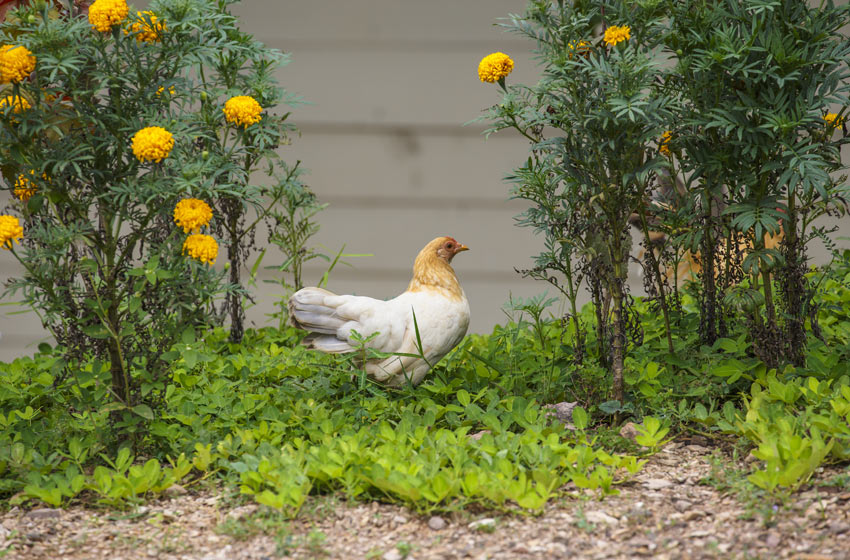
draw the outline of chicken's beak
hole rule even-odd
[[[468,251],[469,249],[468,247],[462,244],[458,244],[457,248],[455,249],[455,253],[458,253],[464,251]]]

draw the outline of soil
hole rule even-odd
[[[101,559],[225,560],[299,558],[401,560],[454,559],[651,558],[660,559],[747,558],[817,560],[850,558],[850,486],[847,467],[822,469],[806,488],[776,503],[741,483],[744,465],[717,448],[687,440],[670,443],[632,480],[619,486],[620,494],[601,500],[573,489],[567,497],[550,503],[540,516],[528,516],[507,512],[463,512],[423,516],[401,506],[376,503],[348,502],[332,497],[311,498],[295,520],[287,521],[265,509],[214,489],[187,491],[179,486],[160,499],[128,512],[77,506],[61,510],[13,508],[0,516],[0,557],[10,560]]]

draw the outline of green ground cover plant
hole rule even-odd
[[[577,365],[566,339],[572,332],[572,322],[535,318],[527,313],[487,335],[471,335],[434,370],[432,381],[414,389],[389,391],[369,382],[361,387],[345,359],[313,353],[297,344],[301,334],[293,329],[248,330],[243,344],[232,344],[222,328],[208,334],[204,340],[186,341],[173,361],[162,408],[148,421],[143,437],[131,448],[110,425],[107,395],[93,402],[84,391],[108,380],[109,371],[87,363],[84,381],[55,378],[56,352],[44,346],[38,354],[3,365],[0,383],[0,489],[11,504],[37,500],[56,506],[78,501],[128,507],[177,483],[187,487],[214,482],[238,487],[242,493],[291,517],[311,494],[337,493],[352,499],[399,502],[421,512],[451,510],[476,504],[490,508],[537,511],[548,501],[564,495],[567,481],[597,497],[618,491],[616,486],[638,472],[647,457],[680,431],[696,431],[715,438],[739,437],[758,460],[747,475],[752,485],[780,498],[806,482],[820,465],[846,461],[850,452],[850,377],[845,367],[850,349],[850,251],[841,263],[809,275],[825,290],[819,298],[823,340],[812,337],[808,367],[767,368],[746,342],[745,323],[736,325],[733,336],[686,351],[693,341],[681,340],[676,356],[665,353],[664,321],[656,315],[641,312],[646,339],[626,364],[627,402],[615,409],[606,400],[610,374],[592,362]],[[636,443],[625,441],[608,428],[614,413],[623,411],[640,425]],[[548,416],[544,403],[577,401],[569,428]],[[698,324],[698,303],[687,295],[675,322]],[[591,326],[595,312],[587,305],[581,312]],[[650,304],[637,300],[639,310]]]

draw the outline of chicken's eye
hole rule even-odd
[[[448,249],[452,249],[454,246],[452,242],[448,242],[447,244],[446,242],[446,248]]]

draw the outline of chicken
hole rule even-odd
[[[426,245],[415,259],[412,278],[405,293],[386,301],[361,296],[339,295],[317,287],[302,288],[290,297],[288,304],[292,325],[311,332],[302,343],[326,353],[345,353],[357,350],[357,344],[352,337],[353,330],[365,338],[377,333],[366,345],[383,353],[408,354],[368,360],[363,366],[369,376],[392,387],[400,387],[408,382],[417,385],[435,364],[461,341],[467,331],[470,314],[469,304],[450,263],[456,254],[469,249],[451,237],[438,237]],[[416,326],[421,340],[421,350],[417,341]]]

